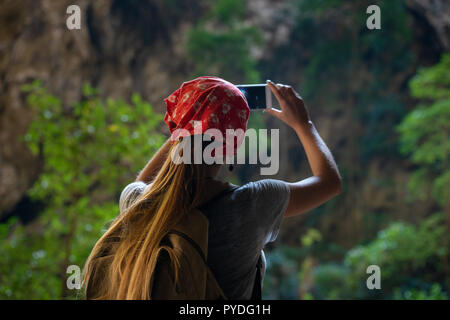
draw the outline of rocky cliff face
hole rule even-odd
[[[33,157],[21,139],[33,116],[26,106],[20,91],[21,85],[34,79],[41,79],[45,86],[68,103],[79,99],[80,87],[84,82],[88,82],[99,88],[103,95],[126,98],[133,92],[139,92],[159,108],[163,97],[185,79],[180,77],[180,70],[185,70],[181,48],[181,44],[186,28],[205,10],[191,1],[177,1],[183,8],[167,8],[163,1],[76,1],[82,12],[82,29],[69,31],[66,26],[66,8],[73,2],[69,1],[24,1],[3,1],[0,5],[0,179],[0,212],[4,213],[12,209],[35,180],[40,170],[41,160]],[[139,17],[137,21],[133,19],[136,12]],[[124,15],[127,11],[132,15]]]
[[[443,0],[408,0],[407,3],[408,7],[418,15],[426,19],[426,20],[432,28],[437,34],[440,40],[441,45],[447,50],[450,50],[450,2]]]

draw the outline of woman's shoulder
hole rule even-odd
[[[284,181],[276,179],[263,179],[249,182],[239,185],[229,184],[234,188],[233,193],[233,198],[245,200],[250,199],[268,199],[274,199],[274,197],[279,197],[283,198],[289,195],[290,191],[288,184]]]
[[[288,185],[285,181],[281,180],[268,178],[269,179],[263,179],[255,181],[248,182],[238,187],[237,189],[241,191],[250,192],[259,192],[270,191],[274,189],[284,191],[290,188],[289,187]]]
[[[147,184],[144,182],[140,181],[137,181],[127,184],[121,193],[119,200],[119,204],[120,212],[122,212],[126,210],[138,197],[141,194],[148,188],[149,188],[151,184]]]

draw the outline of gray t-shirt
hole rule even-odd
[[[268,179],[247,183],[226,194],[204,208],[202,211],[209,219],[208,263],[222,289],[229,299],[251,299],[256,273],[256,264],[261,253],[263,261],[262,279],[264,277],[265,267],[265,259],[263,249],[266,244],[275,240],[278,234],[282,219],[290,198],[290,190],[288,184],[280,180]],[[141,182],[134,182],[125,187],[121,195],[119,203],[121,213],[145,190],[151,186]]]

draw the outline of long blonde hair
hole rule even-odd
[[[168,156],[152,183],[151,187],[144,193],[124,212],[119,215],[95,245],[85,265],[83,282],[87,299],[150,299],[150,271],[156,266],[156,252],[163,238],[191,209],[201,202],[200,196],[204,189],[205,173],[204,166],[200,164],[176,164],[171,159],[171,154],[177,150],[178,141],[171,146]],[[171,255],[174,264],[175,278],[177,280],[179,265],[175,257]]]

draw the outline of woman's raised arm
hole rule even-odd
[[[269,86],[279,103],[281,110],[272,108],[267,110],[266,112],[280,119],[292,128],[297,134],[305,150],[309,164],[313,173],[313,176],[294,183],[287,183],[290,187],[290,200],[284,216],[287,217],[298,215],[302,213],[307,212],[322,204],[341,192],[342,188],[341,178],[336,164],[330,151],[320,136],[310,118],[306,107],[301,97],[292,87],[267,81]]]
[[[148,162],[145,167],[141,170],[136,179],[136,181],[142,181],[149,184],[156,175],[161,168],[168,155],[170,148],[171,142],[170,137],[160,148],[155,154]]]

